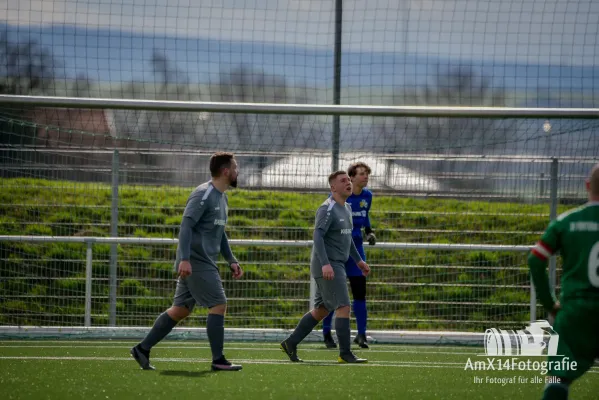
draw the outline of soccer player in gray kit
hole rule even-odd
[[[366,277],[371,269],[362,259],[352,239],[353,224],[351,207],[345,202],[352,193],[352,183],[346,171],[337,171],[328,176],[332,195],[317,210],[313,237],[314,241],[311,258],[311,273],[317,283],[317,288],[314,300],[314,309],[304,315],[291,335],[280,344],[281,348],[293,362],[301,362],[297,355],[297,346],[313,329],[324,318],[332,311],[336,311],[335,328],[339,343],[340,354],[338,359],[339,363],[365,363],[366,359],[359,358],[352,353],[350,347],[350,302],[346,279],[345,263],[350,255]]]
[[[196,304],[208,308],[208,313],[206,330],[212,353],[212,370],[241,370],[241,365],[231,364],[223,355],[224,331],[224,318],[227,302],[216,261],[220,252],[231,268],[233,278],[238,279],[242,276],[243,272],[231,251],[225,231],[228,209],[228,200],[225,192],[228,188],[237,186],[238,166],[232,153],[218,152],[211,156],[210,163],[211,180],[197,187],[189,196],[184,212],[180,229],[179,240],[174,268],[178,274],[177,285],[172,306],[158,317],[147,336],[137,345],[131,349],[131,353],[142,369],[149,370],[155,369],[150,363],[149,352],[159,342],[183,319],[190,315]]]

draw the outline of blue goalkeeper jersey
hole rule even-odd
[[[371,227],[369,216],[372,200],[372,192],[365,187],[360,194],[356,195],[352,193],[346,201],[352,207],[353,227],[352,236],[355,238],[362,238],[362,234],[361,232],[362,228]]]

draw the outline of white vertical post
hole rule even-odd
[[[86,261],[85,290],[85,309],[84,326],[88,327],[91,326],[91,320],[92,280],[92,242],[88,240],[87,245]]]
[[[558,199],[558,159],[553,157],[550,170],[550,221],[557,219]],[[554,255],[549,258],[549,280],[550,290],[555,293],[557,282],[557,263],[556,256]],[[546,317],[548,321],[552,324],[554,323],[553,318],[550,314],[550,310],[545,310],[547,314]]]
[[[109,298],[109,326],[116,326],[116,314],[117,292],[117,279],[118,247],[116,243],[112,243],[110,249]],[[112,237],[118,237],[118,215],[119,193],[119,151],[115,149],[113,153],[112,166],[112,190],[111,213],[111,224],[110,231]]]
[[[334,66],[333,97],[333,102],[336,106],[340,104],[341,84],[341,63],[342,51],[341,47],[342,37],[342,18],[343,0],[335,0],[335,22],[334,51],[333,68]],[[332,134],[332,161],[331,170],[334,171],[339,170],[340,133],[340,115],[333,115]]]
[[[557,217],[558,201],[558,162],[557,158],[553,158],[551,165],[550,193],[550,221],[554,221]],[[550,287],[552,291],[555,291],[556,285],[557,284],[556,257],[552,256],[549,260],[549,269]]]
[[[537,320],[536,313],[536,304],[537,306],[536,292],[531,278],[530,291],[530,321],[531,323],[536,321]]]

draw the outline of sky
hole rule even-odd
[[[597,42],[599,31],[599,0],[414,0],[410,1],[388,0],[343,0],[343,48],[350,51],[399,52],[462,59],[481,59],[486,61],[579,66],[599,65]],[[33,25],[70,24],[87,28],[97,27],[148,34],[163,34],[182,37],[289,44],[311,48],[332,48],[334,41],[334,0],[29,0],[0,0],[0,19],[13,25]]]

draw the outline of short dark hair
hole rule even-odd
[[[331,185],[333,180],[337,178],[340,175],[347,175],[347,172],[342,170],[338,170],[330,174],[328,179],[329,185]]]
[[[360,168],[364,168],[366,172],[370,175],[372,171],[371,170],[371,169],[366,163],[362,162],[357,162],[351,165],[350,165],[347,171],[347,173],[350,177],[354,177],[357,173],[357,169]]]
[[[226,168],[231,168],[231,162],[234,158],[234,154],[229,152],[216,152],[211,156],[210,161],[210,166],[209,166],[212,177],[218,177],[221,173],[221,169]]]

